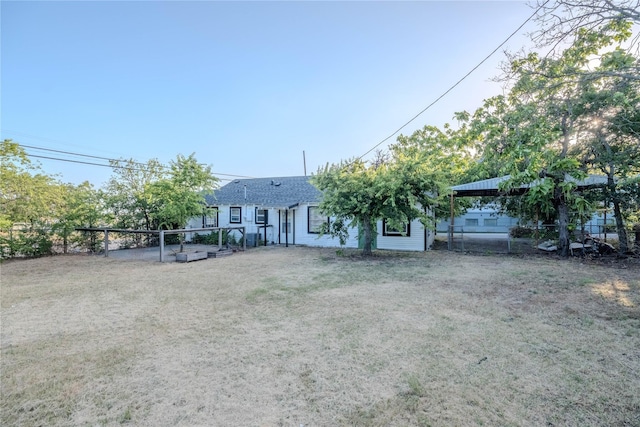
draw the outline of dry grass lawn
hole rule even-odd
[[[133,261],[87,256],[64,256],[1,263],[1,426],[34,426],[135,425],[146,426],[502,426],[640,426],[640,265],[611,265],[580,259],[562,260],[552,257],[475,256],[443,252],[412,254],[384,253],[368,260],[353,255],[339,256],[334,249],[292,248],[260,248],[230,257],[186,264]]]

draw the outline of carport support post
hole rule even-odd
[[[160,253],[159,258],[160,262],[163,262],[164,260],[164,230],[160,230],[159,233],[159,241]]]
[[[454,222],[454,192],[452,192],[450,196],[450,223],[448,239],[448,249],[449,251],[453,250],[453,244]]]
[[[104,232],[104,241],[105,253],[105,257],[108,257],[109,250],[108,246],[109,238],[109,233],[108,229],[105,229]]]

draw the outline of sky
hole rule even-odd
[[[105,164],[105,160],[42,150],[54,150],[105,158],[132,158],[141,163],[155,158],[165,163],[193,153],[200,163],[208,164],[220,178],[298,176],[315,173],[322,166],[364,155],[439,97],[495,49],[534,12],[525,2],[507,1],[322,2],[112,1],[5,1],[0,1],[1,57],[0,138],[21,143],[29,154]],[[426,125],[452,123],[454,112],[479,108],[483,99],[502,93],[501,84],[492,81],[504,56],[501,49],[446,96],[399,132],[407,136]],[[113,175],[111,168],[31,157],[40,162],[43,171],[75,185],[87,180],[99,188]],[[532,20],[502,48],[514,52],[530,44],[525,34],[536,29]],[[384,148],[395,141],[397,134],[379,146]]]

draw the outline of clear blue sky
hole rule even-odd
[[[198,161],[212,165],[214,172],[256,177],[303,175],[303,149],[309,175],[322,165],[362,155],[418,113],[490,53],[533,12],[524,2],[167,2],[163,1],[135,2],[43,2],[1,1],[1,138],[10,138],[21,144],[109,158],[134,158],[142,163],[153,157],[167,163],[180,154],[196,154]],[[501,86],[488,80],[498,74],[497,66],[504,57],[499,52],[445,98],[401,131],[407,135],[427,124],[440,125],[451,120],[454,112],[478,108],[484,98],[501,93]],[[66,182],[78,183],[87,180],[100,187],[112,175],[109,168],[41,160],[44,171]],[[522,34],[510,40],[505,47],[515,52],[529,40]],[[95,161],[29,149],[32,154]],[[530,22],[521,32],[532,31],[536,23]]]

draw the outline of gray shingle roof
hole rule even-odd
[[[309,182],[310,176],[297,176],[295,177],[282,177],[247,179],[237,179],[214,191],[214,197],[207,195],[206,200],[209,205],[235,205],[254,204],[262,207],[283,208],[291,207],[299,203],[310,203],[319,202],[322,194],[315,186]]]

